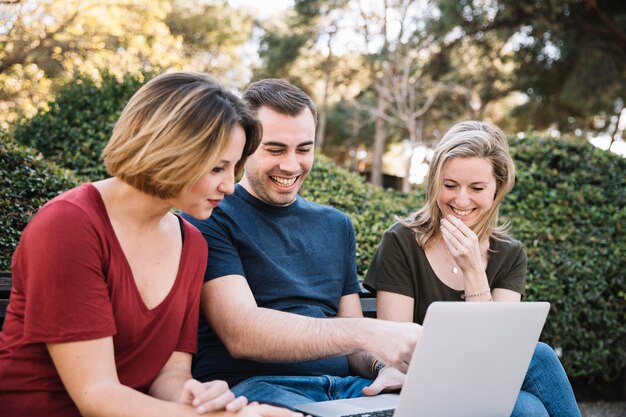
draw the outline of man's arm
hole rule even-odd
[[[368,351],[385,362],[405,372],[419,337],[420,327],[412,323],[395,323],[359,317],[326,319],[314,318],[258,307],[251,291],[244,277],[237,275],[230,275],[213,279],[203,285],[201,306],[204,316],[228,349],[231,355],[235,358],[269,362],[298,362]]]
[[[350,368],[353,372],[365,378],[374,379],[375,377],[372,366],[376,358],[368,351],[358,351],[348,356],[348,360]],[[351,294],[343,296],[340,300],[337,317],[354,318],[362,318],[363,316],[360,300],[358,294]]]
[[[376,395],[384,391],[400,389],[404,382],[406,376],[395,368],[388,366],[381,360],[376,358],[368,352],[362,351],[348,356],[350,368],[359,375],[365,378],[374,379],[373,383],[369,386],[363,389],[363,395]],[[338,316],[343,317],[362,317],[362,310],[358,294],[352,294],[341,297]],[[375,364],[382,364],[378,366]],[[381,370],[380,366],[383,366]]]

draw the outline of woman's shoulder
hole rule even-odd
[[[383,235],[382,244],[387,245],[394,241],[393,245],[402,248],[407,251],[421,251],[421,246],[417,243],[415,231],[405,224],[397,220],[395,223],[391,225]]]
[[[88,183],[69,190],[57,196],[44,204],[28,224],[40,226],[50,224],[54,225],[55,227],[64,226],[76,228],[81,225],[93,223],[96,218],[101,222],[102,217],[107,214],[98,192],[90,183]]]
[[[507,236],[499,237],[498,238],[492,237],[490,240],[490,249],[495,252],[516,253],[525,248],[522,242],[508,235]]]
[[[397,220],[387,229],[386,234],[393,235],[400,239],[408,239],[415,240],[415,232],[408,226],[401,221]]]

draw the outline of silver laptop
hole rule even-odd
[[[470,302],[434,302],[429,307],[424,321],[422,337],[414,353],[400,394],[384,394],[379,396],[301,404],[294,408],[316,417],[365,416],[377,416],[381,410],[394,417],[510,417],[549,310],[549,302]]]

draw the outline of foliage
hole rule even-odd
[[[158,0],[147,3],[139,0],[122,0],[106,4],[98,0],[35,0],[37,1],[8,2],[1,6],[2,40],[0,44],[0,121],[5,127],[18,120],[21,115],[31,116],[54,96],[55,86],[68,80],[76,71],[96,75],[100,67],[120,75],[129,72],[136,72],[180,65],[180,39],[172,35],[163,20],[171,7],[168,0]]]
[[[322,70],[318,68],[325,58],[320,55],[317,56],[316,62],[311,62],[305,70],[299,65],[297,61],[308,60],[307,49],[312,50],[316,43],[337,29],[335,17],[346,6],[347,0],[295,0],[293,10],[289,11],[280,21],[262,22],[263,35],[260,41],[259,55],[264,64],[255,71],[254,79],[258,79],[272,77],[288,79],[298,85],[313,85],[316,77],[323,78]]]
[[[531,125],[540,130],[555,125],[560,131],[574,131],[578,129],[608,131],[611,123],[624,108],[626,67],[626,8],[623,2],[566,0],[537,0],[521,2],[514,0],[501,0],[489,2],[475,2],[451,0],[438,0],[438,5],[442,13],[433,25],[433,30],[441,33],[443,37],[456,33],[456,42],[444,51],[456,57],[463,49],[458,47],[470,42],[474,48],[473,59],[483,61],[476,69],[482,69],[482,73],[477,73],[472,82],[487,80],[492,74],[497,76],[491,84],[491,99],[501,96],[508,90],[522,93],[529,99],[516,104],[513,121],[519,130]],[[497,80],[502,80],[500,88],[496,86]]]
[[[529,257],[526,300],[548,300],[553,306],[543,334],[552,345],[563,348],[563,364],[571,377],[590,376],[607,380],[613,379],[626,370],[626,278],[624,274],[626,268],[626,176],[626,159],[598,149],[587,143],[574,143],[532,136],[513,143],[512,152],[518,168],[517,181],[513,192],[506,198],[502,208],[503,216],[511,222],[513,235],[524,243]]]
[[[245,12],[231,7],[225,0],[207,3],[201,0],[118,0],[114,2],[104,2],[100,0],[35,0],[0,2],[0,127],[7,128],[22,117],[31,117],[54,96],[57,88],[78,73],[84,73],[96,78],[102,67],[120,77],[124,74],[179,69],[208,70],[214,75],[230,82],[244,83],[243,66],[239,64],[244,45],[252,36],[252,17]]]
[[[289,79],[292,83],[303,84],[299,76],[291,76],[288,71],[293,62],[298,58],[300,49],[310,40],[310,34],[306,33],[282,33],[288,30],[281,30],[278,25],[273,27],[266,25],[266,31],[261,42],[259,54],[264,63],[263,67],[258,69],[255,75],[255,79],[270,78],[280,78]]]
[[[245,66],[241,62],[244,46],[251,36],[253,25],[253,16],[241,9],[230,7],[226,0],[208,2],[204,0],[171,0],[172,8],[164,20],[172,34],[183,39],[180,50],[185,68],[207,72],[219,77],[221,81],[228,83],[241,84],[247,75]]]
[[[353,104],[346,100],[342,100],[332,106],[329,112],[328,116],[326,133],[324,143],[324,153],[333,155],[333,161],[338,164],[343,166],[348,165],[355,160],[352,154],[359,148],[366,149],[373,144],[374,132],[374,121],[367,110],[355,107]],[[357,99],[367,100],[369,97],[365,94]]]
[[[0,271],[10,271],[11,256],[18,243],[22,231],[34,213],[47,201],[61,192],[76,186],[77,181],[68,170],[61,169],[54,164],[44,160],[42,155],[34,150],[14,143],[5,132],[0,132],[0,228],[3,232],[0,236]]]
[[[151,75],[125,76],[121,82],[113,75],[104,71],[99,85],[88,76],[78,75],[60,90],[54,102],[48,104],[48,111],[42,112],[14,127],[13,136],[18,143],[35,148],[49,160],[63,167],[73,170],[76,175],[94,180],[105,177],[106,173],[101,157],[101,151],[110,137],[114,125],[126,103],[132,95]]]

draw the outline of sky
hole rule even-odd
[[[247,8],[253,9],[257,11],[260,18],[265,18],[281,12],[288,8],[292,7],[294,3],[293,0],[229,0],[229,4],[235,7],[245,6]]]

